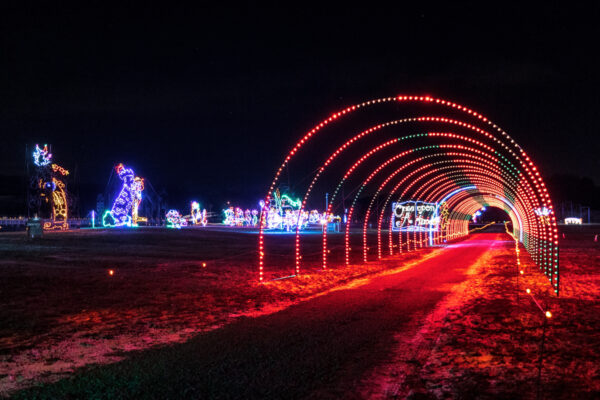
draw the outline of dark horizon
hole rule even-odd
[[[3,195],[16,196],[23,184],[26,146],[52,144],[55,161],[78,175],[70,187],[79,191],[83,215],[106,185],[113,166],[120,162],[131,166],[158,190],[166,189],[175,208],[183,208],[192,198],[218,209],[225,200],[248,207],[261,198],[286,152],[307,129],[334,111],[368,99],[401,94],[432,95],[464,104],[483,114],[507,131],[534,159],[546,179],[560,175],[600,182],[600,140],[592,122],[599,105],[598,58],[588,44],[597,36],[598,7],[529,6],[473,9],[454,5],[430,10],[419,6],[374,11],[347,7],[341,9],[273,8],[201,6],[158,9],[129,7],[81,6],[76,8],[4,6],[2,12],[4,58],[0,115]],[[570,193],[552,193],[557,198],[567,197]],[[3,197],[2,208],[12,201]]]

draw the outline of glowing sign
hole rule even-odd
[[[437,231],[439,225],[440,219],[436,212],[438,208],[436,203],[428,203],[421,201],[406,201],[404,202],[392,203],[392,230],[397,231],[420,231],[424,232]]]
[[[570,217],[569,218],[565,218],[565,224],[569,224],[580,225],[582,224],[582,218]]]

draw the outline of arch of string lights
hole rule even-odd
[[[292,148],[277,171],[265,197],[259,225],[258,256],[259,281],[264,281],[268,256],[266,245],[266,212],[284,171],[299,158],[317,160],[311,166],[312,175],[303,188],[301,210],[305,209],[323,175],[327,175],[327,183],[338,182],[326,190],[330,194],[327,213],[338,211],[343,197],[350,205],[347,209],[347,223],[344,229],[343,258],[345,265],[372,261],[396,254],[468,236],[468,225],[473,213],[485,206],[498,207],[507,213],[512,223],[514,236],[519,240],[548,279],[557,295],[559,291],[559,255],[557,227],[550,196],[537,168],[529,156],[505,131],[482,115],[462,105],[430,96],[397,96],[377,99],[353,105],[333,114],[310,129]],[[436,213],[443,216],[443,223],[439,222],[435,230],[394,231],[391,220],[386,224],[393,203],[407,200],[436,204]],[[301,234],[298,228],[295,234],[295,258],[294,275],[300,274],[303,268]],[[330,267],[327,229],[323,229],[320,268]],[[382,107],[399,118],[382,120],[376,110]],[[332,150],[323,154],[313,154],[321,142]],[[352,243],[351,229],[361,231],[360,243]],[[351,121],[364,113],[355,126]],[[338,125],[343,134],[334,134]],[[377,234],[368,236],[375,228]]]

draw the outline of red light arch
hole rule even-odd
[[[362,254],[362,262],[369,261],[368,229],[371,219],[376,220],[377,258],[384,258],[382,232],[388,231],[388,254],[393,255],[395,247],[400,251],[467,236],[469,216],[484,205],[499,207],[506,211],[513,225],[513,232],[548,278],[557,294],[559,290],[558,234],[550,196],[537,168],[527,153],[502,129],[482,115],[462,105],[429,96],[397,96],[372,100],[344,108],[314,126],[291,149],[278,169],[264,199],[265,204],[260,219],[258,251],[259,280],[264,281],[267,255],[265,239],[266,213],[284,170],[299,159],[304,159],[303,168],[312,163],[310,181],[294,188],[303,193],[301,207],[306,208],[318,185],[324,185],[323,176],[338,184],[333,189],[327,213],[340,208],[340,192],[348,188],[352,200],[348,212],[348,222],[344,230],[343,263],[350,266],[353,254]],[[393,231],[383,223],[390,212],[388,204],[396,200],[417,200],[444,206],[448,211],[448,225],[444,228],[426,235],[421,232],[398,232],[398,244],[394,244]],[[300,228],[295,231],[295,275],[303,272]],[[327,268],[329,253],[326,228],[322,234],[321,268]],[[362,246],[351,246],[351,231],[354,227],[361,230]],[[375,216],[372,207],[383,198],[383,206]],[[314,154],[316,144],[324,144],[322,154]],[[550,213],[540,217],[540,209]],[[313,149],[313,154],[307,154],[307,148]],[[358,133],[348,135],[349,130]],[[358,206],[361,202],[369,206]]]

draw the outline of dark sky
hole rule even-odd
[[[600,184],[600,141],[598,133],[599,89],[599,6],[561,7],[550,1],[541,6],[513,7],[497,1],[485,8],[458,6],[451,2],[444,8],[414,5],[391,8],[365,1],[361,7],[312,7],[303,2],[261,8],[224,2],[219,6],[181,6],[165,3],[163,7],[150,7],[148,3],[114,8],[104,5],[67,8],[56,3],[26,6],[19,2],[1,5],[0,104],[0,174],[6,179],[24,174],[25,145],[52,143],[55,161],[72,170],[76,168],[83,201],[103,190],[113,166],[120,161],[132,166],[157,188],[166,187],[176,204],[185,204],[193,197],[217,205],[225,199],[253,204],[265,191],[284,154],[307,129],[336,109],[367,99],[400,94],[430,94],[465,104],[489,117],[513,136],[537,161],[545,175],[568,174],[591,177]],[[4,194],[15,194],[8,183]]]

